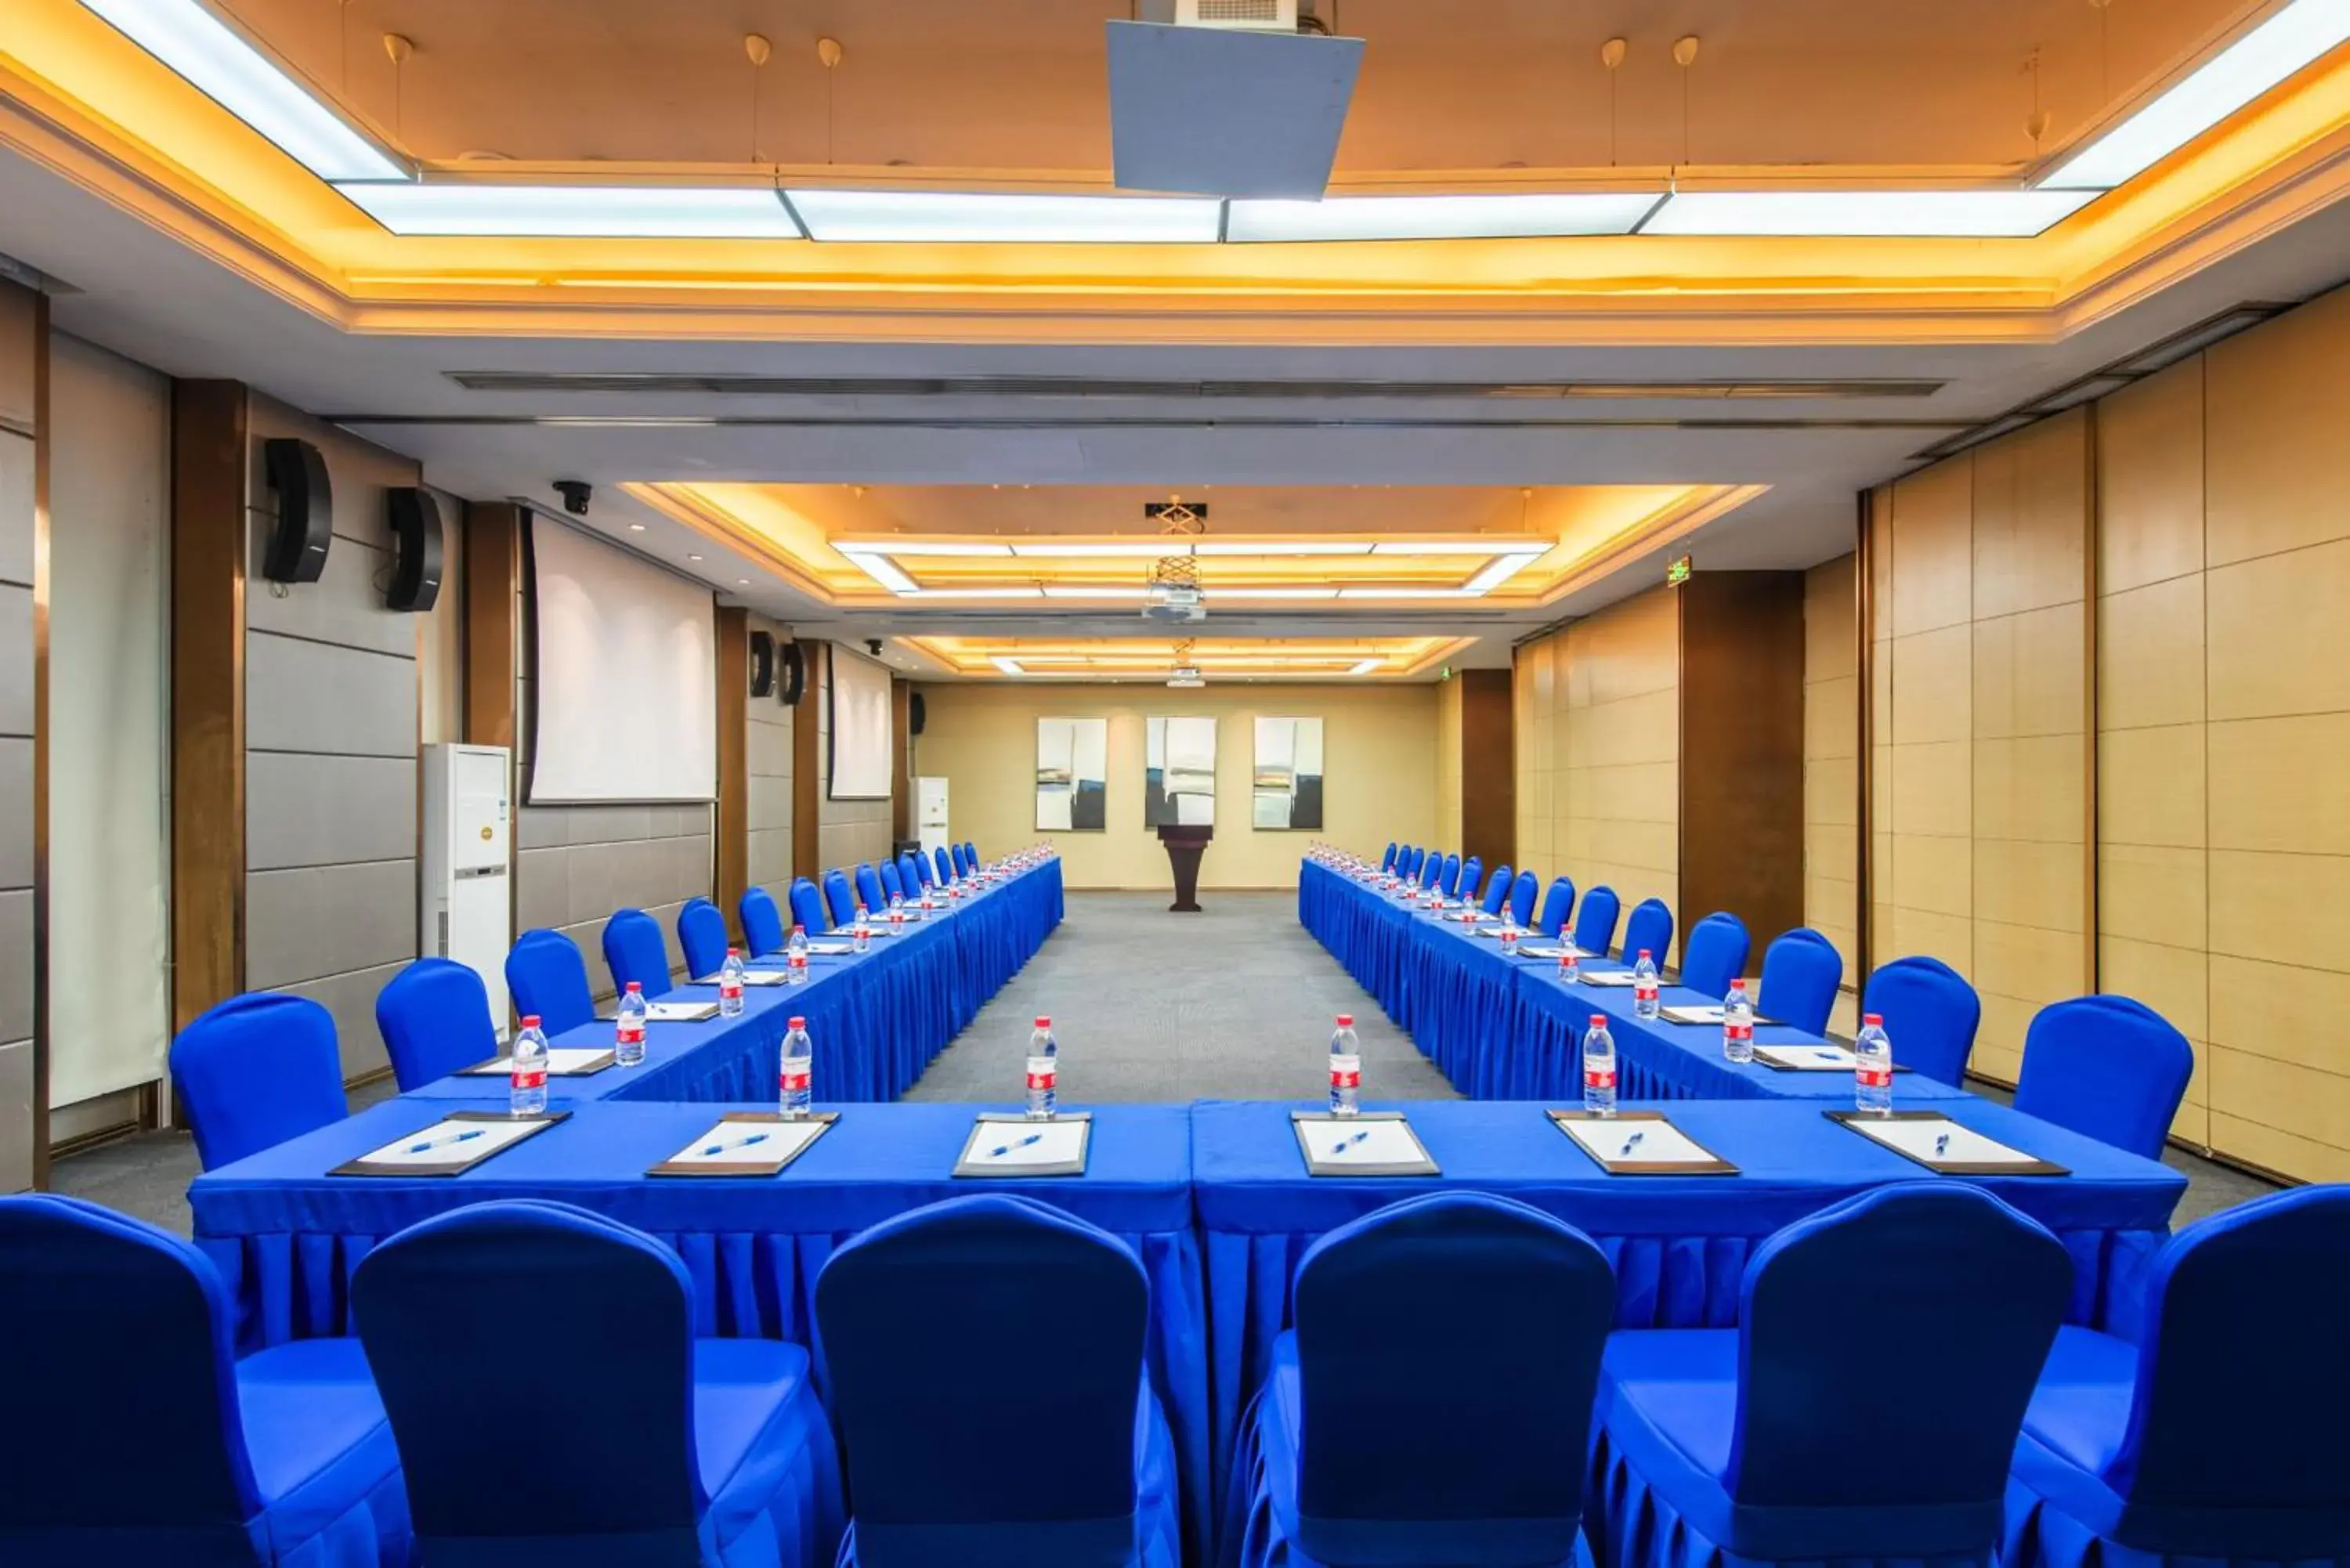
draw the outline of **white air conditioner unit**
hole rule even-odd
[[[1202,621],[1206,616],[1203,593],[1197,586],[1180,583],[1155,582],[1147,586],[1141,613],[1144,618],[1165,622],[1185,623]]]
[[[1257,31],[1296,32],[1299,0],[1174,0],[1172,21],[1178,26]]]
[[[1165,684],[1170,689],[1203,689],[1206,682],[1200,670],[1191,666],[1179,666],[1170,670],[1170,678]]]

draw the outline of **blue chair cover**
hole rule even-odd
[[[1673,933],[1673,919],[1669,909],[1660,898],[1650,898],[1635,907],[1625,924],[1622,957],[1627,962],[1633,961],[1642,950],[1647,950],[1660,971],[1666,964]]]
[[[1565,928],[1575,900],[1575,888],[1572,880],[1563,876],[1553,880],[1544,898],[1537,928],[1544,937],[1557,937]]]
[[[1825,1033],[1840,985],[1842,960],[1827,938],[1811,928],[1795,928],[1773,940],[1764,953],[1755,1006],[1760,1012],[1815,1035]]]
[[[709,1568],[818,1568],[837,1547],[841,1520],[837,1457],[804,1347],[756,1337],[695,1340],[691,1278],[672,1251],[648,1235],[568,1205],[525,1200],[482,1203],[424,1220],[370,1251],[351,1280],[352,1313],[403,1456],[421,1562],[469,1568],[623,1568],[696,1562]],[[465,1395],[495,1395],[493,1411]]]
[[[830,929],[831,926],[823,895],[814,882],[804,877],[794,879],[789,890],[791,923],[800,926],[810,936]],[[787,941],[789,933],[785,931],[783,938]]]
[[[2016,1108],[2148,1158],[2158,1157],[2193,1069],[2192,1049],[2182,1034],[2153,1010],[2127,997],[2103,993],[2050,1004],[2036,1014],[2027,1032],[2014,1099]]]
[[[316,1001],[272,992],[250,992],[221,1002],[191,1023],[173,1041],[169,1053],[170,1074],[185,1110],[203,1168],[210,1170],[341,1119],[348,1114],[333,1017]]]
[[[1399,847],[1393,869],[1399,877],[1409,879],[1417,878],[1419,867],[1419,852],[1416,846],[1407,845]]]
[[[1522,928],[1531,926],[1534,917],[1536,902],[1540,890],[1538,878],[1530,868],[1518,872],[1510,890],[1509,904],[1512,919]]]
[[[1392,871],[1395,867],[1399,851],[1397,844],[1391,841],[1386,846],[1378,867],[1382,873]]]
[[[524,932],[512,948],[504,966],[509,992],[517,1016],[536,1015],[549,1036],[593,1021],[596,1013],[585,961],[576,941],[562,932],[542,928]]]
[[[232,1342],[235,1303],[211,1262],[189,1242],[92,1203],[51,1194],[0,1198],[0,1381],[9,1414],[0,1425],[0,1560],[16,1568],[224,1568],[231,1564],[300,1564],[304,1568],[398,1568],[411,1543],[399,1454],[356,1341],[326,1339],[287,1344],[237,1362]]]
[[[1437,887],[1440,881],[1443,868],[1443,858],[1440,853],[1425,849],[1421,854],[1419,864],[1419,883],[1423,889]]]
[[[2350,1283],[2350,1189],[2335,1186],[2290,1189],[2225,1210],[2180,1231],[2157,1255],[2145,1276],[2142,1321],[2121,1338],[2074,1326],[2062,1330],[2027,1414],[2014,1458],[2003,1562],[2017,1568],[2340,1562],[2350,1555],[2350,1442],[2338,1415],[2350,1393],[2350,1354],[2334,1310]]]
[[[847,875],[837,867],[826,871],[822,884],[827,905],[831,914],[831,925],[837,928],[853,920],[857,911],[857,903]]]
[[[982,865],[982,859],[973,843],[966,840],[962,846],[968,872],[976,872]]]
[[[1444,857],[1437,885],[1447,899],[1458,897],[1463,862],[1458,853],[1449,853]]]
[[[1579,1231],[1518,1201],[1475,1192],[1405,1199],[1327,1233],[1306,1251],[1296,1270],[1293,1330],[1279,1340],[1259,1422],[1274,1530],[1317,1563],[1401,1568],[1437,1563],[1496,1568],[1570,1561],[1578,1533],[1594,1386],[1615,1307],[1615,1275],[1601,1250]]]
[[[688,974],[696,977],[714,976],[722,966],[731,943],[723,915],[714,905],[705,898],[694,898],[682,904],[677,917],[677,930]]]
[[[967,874],[968,865],[964,850],[961,843],[951,843],[948,847],[955,877],[959,878]]]
[[[952,880],[955,874],[955,867],[949,847],[941,846],[932,851],[937,882],[941,885]]]
[[[1573,945],[1587,952],[1603,955],[1610,951],[1620,910],[1620,899],[1611,887],[1596,884],[1585,894],[1574,926]]]
[[[1009,1568],[1030,1563],[1081,1568],[1177,1568],[1180,1538],[1169,1437],[1143,1371],[1149,1282],[1135,1255],[1113,1237],[1066,1214],[1024,1199],[991,1194],[951,1199],[885,1220],[834,1251],[816,1283],[816,1312],[855,1504],[853,1561],[868,1568]],[[1006,1412],[1023,1412],[1018,1440],[1008,1440]]]
[[[1479,899],[1482,867],[1482,858],[1473,856],[1459,860],[1459,867],[1451,892],[1465,902],[1474,903]],[[1449,857],[1448,867],[1451,865]]]
[[[607,962],[616,991],[624,991],[630,981],[638,982],[648,1000],[664,994],[672,989],[668,952],[657,922],[639,909],[629,908],[616,911],[605,927],[602,941]]]
[[[752,887],[744,890],[738,903],[738,914],[743,932],[748,957],[772,953],[785,947],[788,936],[776,902],[764,888]],[[799,878],[793,883],[790,889],[796,917],[799,888],[806,888],[811,900],[817,898],[814,884]]]
[[[907,889],[900,879],[898,867],[893,860],[885,859],[878,863],[877,870],[885,902],[891,898],[901,899],[905,898]]]
[[[501,1054],[485,988],[479,975],[466,965],[439,957],[426,957],[411,963],[379,991],[374,1013],[398,1086],[405,1093]]]
[[[910,852],[901,852],[897,862],[900,887],[905,897],[910,899],[919,898],[921,889],[930,885],[930,878],[920,857]]]
[[[855,887],[864,907],[870,911],[879,911],[887,907],[879,873],[871,863],[860,863],[854,869]]]
[[[1876,1189],[1785,1227],[1757,1250],[1743,1272],[1738,1328],[1618,1332],[1603,1359],[1592,1487],[1595,1556],[1603,1568],[1758,1561],[1990,1567],[1995,1561],[2007,1471],[2033,1384],[2064,1314],[2073,1270],[2063,1242],[1981,1189],[1948,1181],[1913,1181]],[[1934,1349],[1892,1366],[1861,1351],[1878,1335]]]
[[[1981,1002],[1973,988],[1950,966],[1936,959],[1920,955],[1899,958],[1877,968],[1868,979],[1863,993],[1862,1012],[1881,1014],[1897,1063],[1937,1082],[1962,1087],[1965,1070],[1981,1018]]]
[[[1705,917],[1690,929],[1684,941],[1679,983],[1716,998],[1726,997],[1731,981],[1742,975],[1750,950],[1750,939],[1742,921],[1729,912],[1717,912]]]
[[[1496,867],[1488,880],[1480,905],[1481,911],[1486,914],[1499,914],[1509,896],[1513,877],[1513,868],[1505,863]]]

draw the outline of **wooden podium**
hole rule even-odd
[[[1203,849],[1213,835],[1211,826],[1191,825],[1163,825],[1157,829],[1169,857],[1174,879],[1176,898],[1170,912],[1200,912],[1201,908],[1197,899],[1198,873]]]

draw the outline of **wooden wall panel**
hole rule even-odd
[[[1679,921],[1680,725],[1679,710],[1679,615],[1674,590],[1659,587],[1570,626],[1565,634],[1565,763],[1560,776],[1558,871],[1572,877],[1579,893],[1597,885],[1611,886],[1627,910],[1650,896],[1665,899]]]
[[[1679,589],[1680,665],[1679,680],[1680,790],[1679,824],[1677,920],[1686,925],[1719,909],[1736,914],[1757,938],[1757,951],[1777,934],[1804,923],[1805,583],[1799,572],[1698,573]]]
[[[1804,574],[1804,923],[1829,937],[1845,961],[1845,985],[1830,1026],[1837,1033],[1849,1033],[1856,1023],[1858,976],[1860,679],[1856,631],[1856,556],[1848,555],[1814,567]],[[1759,950],[1752,962],[1759,970]]]
[[[715,612],[717,790],[714,815],[713,868],[714,899],[731,931],[740,938],[739,911],[741,898],[748,885],[749,805],[748,719],[748,611],[743,607],[721,606]]]
[[[803,694],[793,716],[792,834],[794,876],[821,882],[824,868],[820,820],[824,761],[822,753],[823,726],[819,720],[828,646],[820,640],[804,639],[796,643],[806,661]]]
[[[463,532],[465,596],[463,628],[463,734],[468,744],[508,746],[520,757],[517,698],[521,664],[522,545],[523,508],[512,503],[468,504]]]
[[[1461,688],[1460,784],[1461,854],[1479,857],[1488,869],[1514,862],[1516,822],[1513,722],[1510,671],[1477,669],[1458,673],[1451,684]]]
[[[1445,680],[1438,684],[1437,838],[1439,846],[1456,848],[1462,842],[1462,683],[1457,680]]]

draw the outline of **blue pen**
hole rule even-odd
[[[1633,1132],[1619,1151],[1619,1158],[1628,1157],[1636,1147],[1643,1141],[1644,1132]]]
[[[1940,1158],[1946,1154],[1950,1140],[1949,1134],[1941,1134],[1937,1136],[1935,1142],[1934,1153],[1937,1158]]]
[[[1341,1140],[1332,1147],[1327,1158],[1336,1158],[1347,1149],[1366,1140],[1369,1135],[1367,1129],[1357,1131],[1352,1137]]]
[[[476,1129],[448,1136],[420,1141],[408,1146],[406,1152],[412,1154],[427,1152],[435,1148],[462,1143],[484,1136],[481,1130]]]
[[[765,1141],[770,1135],[761,1132],[743,1138],[705,1146],[700,1152],[703,1157],[714,1156],[723,1152],[753,1146]]]
[[[987,1158],[992,1159],[1003,1158],[1014,1150],[1033,1146],[1042,1141],[1044,1135],[1036,1132],[1011,1144],[998,1147],[989,1151]]]

